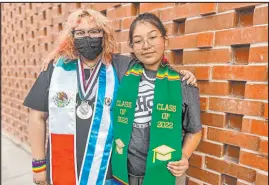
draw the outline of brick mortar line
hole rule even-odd
[[[198,184],[206,184],[207,185],[207,183],[205,183],[205,182],[195,178],[191,176],[189,176],[187,175],[191,181],[192,181]]]
[[[238,163],[231,161],[230,161],[223,159],[217,158],[216,156],[212,156],[212,158],[217,159],[215,160],[228,161],[230,163],[240,166],[250,169],[255,170],[253,171],[257,171],[260,169],[255,169],[254,167],[248,166],[240,163],[240,161],[238,161]],[[263,171],[262,169],[261,171]]]
[[[28,123],[25,123],[26,121],[20,119],[13,116],[13,115],[3,112],[6,117],[10,117],[11,119],[19,122],[23,124],[21,125],[28,125]],[[18,112],[18,111],[17,110],[17,112]],[[27,114],[27,116],[28,116],[28,115]]]
[[[267,24],[269,23],[265,24],[256,24],[251,27],[263,27],[264,25],[264,27],[269,25]]]
[[[219,45],[211,47],[208,49],[207,47],[205,50],[209,50],[210,49],[210,50],[221,49],[228,49],[232,48],[232,45]],[[262,42],[260,43],[250,43],[250,48],[262,47],[263,46],[268,46],[268,42],[264,43],[266,42]],[[204,49],[197,48],[197,47],[195,48],[184,48],[184,50],[189,51],[197,51],[201,50],[200,51]],[[241,44],[244,45],[248,45],[246,44]],[[168,51],[172,51],[170,50],[165,50]],[[172,39],[171,35],[170,38],[171,39]]]
[[[159,8],[150,10],[151,11],[144,11],[143,13],[147,12],[151,13],[157,11],[159,11],[160,12],[169,8],[174,8],[175,6],[176,5],[171,5],[171,6]],[[153,1],[153,3],[154,3],[154,2]],[[140,13],[141,15],[141,12]]]
[[[218,172],[208,168],[205,166],[206,167],[202,170],[207,171],[213,173],[216,175],[222,176],[220,175],[223,173]]]
[[[215,67],[213,66],[226,67],[235,66],[239,67],[254,66],[260,66],[258,67],[268,66],[268,63],[250,63],[252,64],[256,64],[254,65],[248,65],[250,64],[244,65],[240,64],[236,65],[237,64],[233,65],[228,65],[229,63],[230,61],[226,63],[223,62],[224,63],[211,63],[195,64],[184,64],[183,66],[201,67],[204,66],[204,67],[207,66],[211,66]],[[224,64],[228,64],[226,65]]]
[[[259,63],[255,62],[251,62],[246,65],[248,66],[268,66],[268,62],[261,62]],[[262,65],[263,64],[265,65]]]
[[[214,46],[216,45],[216,31],[213,31],[213,41],[212,42],[213,48],[218,48],[218,46]],[[230,49],[231,49],[231,47],[227,47]],[[222,47],[226,47],[224,46],[222,46]],[[221,45],[220,47],[221,49]]]
[[[268,46],[268,42],[262,42],[258,43],[252,43],[250,44],[250,48],[253,48],[263,46]]]
[[[196,16],[186,18],[186,21],[191,20],[201,19],[206,18],[214,17],[215,15],[215,17],[219,15],[221,15],[230,14],[236,12],[233,10],[229,10],[229,11],[217,13],[213,14]]]
[[[254,25],[250,27],[236,27],[221,29],[207,30],[201,31],[190,33],[186,33],[183,35],[182,36],[194,35],[198,34],[197,35],[200,33],[203,33],[215,31],[215,33],[222,32],[222,31],[237,30],[249,29],[257,27],[265,27],[269,25],[267,24],[257,24],[259,25]],[[170,35],[169,39],[171,37]]]
[[[217,47],[212,47],[203,49],[197,48],[184,48],[184,51],[209,51],[218,50],[225,49],[229,49],[232,47],[230,46],[215,46]]]
[[[23,102],[24,101],[16,98],[13,98],[9,96],[5,95],[1,96],[4,97],[6,97],[12,99],[10,100],[15,100],[20,102],[22,105]]]
[[[25,135],[29,135],[24,132],[21,132],[18,127],[14,126],[13,125],[6,122],[8,126],[9,124],[13,129],[14,130],[24,134]],[[23,126],[27,126],[26,122],[25,125],[23,121],[20,121],[21,124],[19,125]],[[19,120],[13,117],[8,115],[7,117],[9,117],[13,119],[14,121]]]
[[[241,179],[237,179],[237,183],[238,181],[243,183],[247,185],[252,185],[256,182],[251,183],[243,180]]]
[[[202,158],[205,157],[206,154],[195,150],[193,153],[194,154],[201,156]]]
[[[254,136],[260,138],[265,136],[256,135],[251,133],[245,132],[239,130],[231,129],[224,127],[217,127],[209,125],[205,125],[209,128],[212,128],[217,129],[222,131],[226,131],[238,133],[240,134],[240,133],[245,135]],[[251,151],[258,152],[255,154],[261,154],[257,151],[244,148],[240,148],[242,147],[240,146],[239,145],[240,149],[245,149]],[[221,143],[224,144],[229,144],[227,143]],[[211,141],[210,138],[209,140]]]
[[[19,110],[21,109],[14,108],[10,106],[7,104],[2,104],[2,107],[7,108],[12,110],[16,110],[15,111],[20,113],[24,115],[22,116],[28,116],[29,113],[26,113],[22,111]],[[9,114],[8,113],[8,115],[9,115]]]
[[[256,171],[256,173],[259,172],[264,172],[262,173],[266,172],[269,173],[265,170],[262,170],[252,166],[248,166],[243,164],[242,165],[239,161],[239,165],[246,168],[252,169]],[[268,174],[267,175],[268,177]]]
[[[206,81],[210,83],[211,82],[217,82],[215,83],[219,82],[222,83],[220,82],[225,83],[229,83],[231,81],[235,81],[233,80],[219,80],[215,79],[209,80],[199,80],[198,78],[198,81],[202,81],[200,82]],[[253,84],[268,85],[268,82],[256,82],[246,81],[245,80],[246,84],[252,85]]]
[[[264,175],[268,177],[268,173],[269,172],[265,171],[259,169],[256,169],[256,172],[262,175]]]
[[[263,3],[259,5],[254,6],[256,7],[254,8],[260,9],[258,8],[268,7],[268,3]]]
[[[223,145],[224,147],[225,143],[220,143],[222,142],[214,141],[206,138],[202,140],[206,142],[207,142],[218,145]],[[209,126],[205,125],[208,127],[216,128],[220,128],[219,127]],[[207,154],[205,153],[203,154],[209,155],[211,154]],[[202,153],[202,152],[201,151],[201,153]]]
[[[208,98],[212,98],[227,99],[235,100],[244,101],[258,102],[263,103],[268,103],[268,100],[260,99],[254,99],[242,98],[230,96],[229,95],[223,96],[212,95],[202,94],[204,95],[200,95],[200,97],[206,98],[210,99]]]
[[[206,110],[208,111],[201,111],[207,113],[211,113],[221,115],[226,115],[228,113],[223,112],[219,112],[211,110]]]
[[[260,138],[265,141],[268,141],[268,135],[267,137],[265,136],[261,136]]]
[[[37,79],[31,78],[18,77],[10,76],[2,75],[2,77],[8,77],[9,79],[20,80],[34,81]],[[9,66],[3,66],[2,64],[2,68],[5,69],[10,69],[12,68]],[[16,68],[15,66],[14,68]],[[9,70],[11,71],[13,70]],[[26,72],[25,70],[24,72]]]
[[[4,104],[3,102],[2,107],[4,108],[12,110],[16,112],[17,114],[18,112],[24,114],[23,116],[26,116],[24,115],[29,113],[23,113],[25,112],[21,110],[23,109],[17,109],[13,108],[10,106],[8,106],[10,105],[6,103]],[[10,109],[10,107],[11,107],[11,108]],[[4,111],[3,110],[3,112],[4,112]]]
[[[28,90],[18,90],[17,86],[16,88],[16,82],[20,82],[21,81],[17,81],[15,82],[13,82],[15,83],[10,85],[10,86],[7,84],[3,84],[2,88],[3,87],[7,87],[6,86],[10,89],[12,90],[12,89],[16,89],[14,90],[21,92],[26,91]],[[29,82],[20,83],[19,85],[31,83],[33,83],[35,82],[35,80],[32,82],[31,81]],[[7,78],[9,79],[7,80],[13,80],[11,79]],[[13,88],[12,87],[13,85]]]
[[[241,151],[253,154],[258,155],[259,155],[261,154],[257,151],[250,150],[245,148],[240,148],[240,152]],[[264,156],[264,155],[263,154],[263,156]]]
[[[267,119],[259,117],[252,116],[244,115],[243,118],[247,119],[251,119],[261,121],[269,121]],[[268,136],[267,135],[267,137],[268,137]]]

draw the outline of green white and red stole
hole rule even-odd
[[[182,153],[182,97],[180,76],[177,72],[170,68],[169,64],[163,61],[160,65],[156,75],[152,113],[150,132],[150,144],[147,158],[146,171],[143,183],[143,185],[175,185],[175,176],[173,176],[167,168],[168,161],[177,161],[181,159]],[[113,110],[114,127],[114,137],[112,157],[112,171],[115,184],[121,184],[128,185],[128,170],[127,165],[128,147],[130,140],[134,121],[134,117],[138,92],[139,84],[143,70],[143,66],[139,63],[136,63],[133,67],[128,70],[123,78],[119,87]]]
[[[97,82],[97,87],[91,125],[89,130],[87,142],[85,146],[85,151],[80,172],[80,176],[77,175],[77,162],[76,139],[76,123],[76,109],[76,95],[78,92],[80,81],[78,78],[78,73],[83,72],[83,68],[79,69],[81,66],[79,60],[69,61],[64,58],[59,58],[54,68],[49,89],[49,127],[50,149],[50,180],[53,185],[99,185],[108,184],[105,178],[107,172],[112,150],[113,135],[111,114],[112,112],[112,103],[118,84],[118,79],[114,70],[111,64],[107,65],[101,64]],[[87,96],[87,92],[84,88],[83,97]]]

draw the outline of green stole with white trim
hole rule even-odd
[[[157,72],[155,84],[151,123],[150,130],[150,144],[147,158],[146,171],[143,183],[143,185],[174,185],[176,179],[167,168],[168,161],[177,161],[181,159],[182,153],[182,106],[181,83],[179,74],[177,72],[170,68],[169,64],[162,62]],[[112,159],[112,171],[114,179],[120,184],[124,184],[128,185],[128,170],[127,166],[128,146],[130,141],[133,125],[140,78],[143,71],[143,67],[140,63],[136,63],[133,67],[128,70],[123,78],[119,87],[118,92],[113,110],[114,128],[114,137]]]

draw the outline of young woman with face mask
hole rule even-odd
[[[129,38],[130,45],[137,60],[131,62],[128,70],[122,79],[117,94],[113,110],[114,124],[114,138],[112,160],[112,172],[116,184],[143,185],[185,185],[185,172],[188,168],[188,160],[193,152],[196,148],[201,138],[201,133],[199,92],[198,88],[186,84],[186,81],[181,81],[182,76],[170,67],[169,63],[164,57],[164,51],[167,44],[166,30],[160,20],[153,14],[145,13],[138,16],[133,22],[130,27]]]
[[[115,46],[112,28],[105,17],[101,13],[91,10],[77,10],[69,16],[62,34],[58,48],[52,53],[51,57],[56,59],[55,65],[49,63],[47,72],[42,72],[38,78],[24,101],[24,105],[31,108],[29,120],[29,132],[33,158],[33,176],[35,184],[43,184],[48,183],[56,185],[107,184],[111,184],[111,170],[109,166],[112,138],[112,126],[110,116],[110,108],[114,95],[114,91],[117,87],[118,81],[117,75],[111,63],[112,60],[128,61],[128,57],[124,57],[112,56]],[[49,138],[47,149],[45,153],[45,134],[46,126],[45,122],[48,116]]]
[[[33,175],[35,184],[44,184],[48,182],[55,185],[87,185],[104,184],[108,185],[112,183],[111,167],[109,165],[113,137],[112,134],[111,107],[117,87],[118,82],[127,70],[132,58],[119,55],[114,55],[115,45],[112,28],[107,19],[99,12],[92,10],[77,10],[69,16],[60,40],[59,47],[48,57],[56,59],[55,64],[49,63],[47,71],[41,73],[24,101],[24,105],[31,108],[29,123],[29,132],[33,158]],[[46,120],[48,116],[49,138],[46,153],[45,150]]]

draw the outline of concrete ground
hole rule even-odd
[[[19,144],[21,143],[16,143],[13,139],[8,137],[7,135],[2,133],[1,135],[2,148],[1,152],[2,156],[2,167],[1,165],[2,180],[1,185],[35,185],[32,181],[32,177],[31,162],[32,159],[30,153]]]

